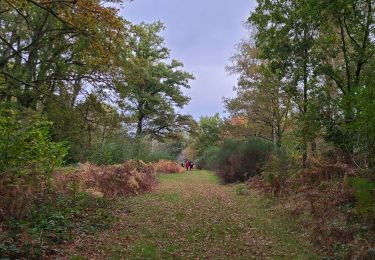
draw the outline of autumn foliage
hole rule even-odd
[[[278,207],[281,207],[288,212],[288,215],[294,219],[298,219],[306,235],[310,236],[311,240],[328,255],[336,259],[342,258],[349,259],[361,259],[371,247],[372,240],[369,235],[374,230],[374,210],[370,214],[363,214],[364,210],[368,213],[371,209],[363,207],[363,199],[356,195],[357,190],[363,192],[363,187],[358,190],[355,184],[360,180],[359,174],[352,166],[338,162],[334,164],[330,164],[316,160],[311,162],[311,167],[298,172],[294,175],[282,176],[279,174],[272,175],[268,172],[250,179],[249,184],[250,190],[257,190],[278,197]],[[356,234],[362,233],[369,240],[358,239]],[[345,248],[345,250],[337,250],[338,244]]]
[[[167,160],[161,160],[153,164],[154,167],[156,172],[159,173],[169,173],[171,174],[176,173],[181,173],[185,170],[180,165],[173,161]]]
[[[58,173],[55,179],[55,182],[57,189],[64,193],[68,193],[85,192],[95,197],[102,197],[113,198],[121,196],[125,196],[139,193],[149,191],[153,188],[156,183],[154,167],[150,164],[145,163],[142,161],[129,161],[121,165],[105,166],[98,166],[88,163],[82,164],[74,173]]]

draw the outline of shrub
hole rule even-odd
[[[111,198],[120,196],[124,196],[134,194],[151,190],[154,186],[156,182],[154,168],[151,164],[147,164],[141,161],[129,161],[121,165],[105,166],[98,166],[87,163],[80,166],[80,168],[73,173],[67,173],[61,172],[55,176],[55,184],[58,191],[62,193],[69,193],[74,195],[77,192],[86,192],[95,197],[107,197]]]
[[[262,169],[274,150],[274,143],[261,139],[252,137],[245,142],[238,140],[226,140],[217,155],[217,165],[216,172],[222,180],[228,183],[231,183],[239,181],[244,181],[254,176],[261,174]]]
[[[149,162],[167,161],[172,161],[176,159],[175,157],[167,152],[159,151],[161,152],[155,152],[151,153],[146,157],[146,161]]]
[[[104,229],[109,228],[115,217],[113,213],[112,204],[109,200],[102,198],[94,198],[85,194],[78,194],[74,197],[64,196],[58,196],[32,207],[30,214],[21,221],[14,219],[8,219],[0,232],[0,255],[6,259],[43,259],[46,255],[50,255],[54,253],[53,248],[75,236],[87,233],[91,234]]]
[[[212,146],[208,148],[203,152],[203,155],[196,160],[196,164],[198,169],[207,169],[214,170],[217,162],[217,157],[218,153],[220,150],[220,148],[215,146]]]
[[[272,186],[274,194],[278,194],[279,193],[283,183],[290,172],[291,168],[291,161],[286,152],[281,149],[276,149],[274,153],[270,156],[265,165],[262,172],[262,175],[267,182]]]
[[[356,210],[359,215],[365,219],[367,219],[371,217],[374,218],[375,214],[375,183],[371,182],[366,179],[357,177],[350,177],[348,180],[349,184],[354,190],[354,195],[357,202],[356,206]]]
[[[129,160],[133,159],[137,159],[145,161],[148,157],[150,153],[150,147],[149,141],[138,138],[133,138],[122,135],[115,135],[107,139],[103,144],[97,145],[92,148],[91,152],[88,156],[88,161],[94,164],[99,165],[106,165],[121,164]]]
[[[249,193],[249,187],[244,183],[240,183],[242,184],[238,184],[236,187],[235,191],[237,195],[249,195],[250,191]]]
[[[26,213],[35,200],[44,195],[45,191],[50,190],[50,182],[52,173],[55,167],[62,164],[67,151],[63,143],[55,143],[50,140],[49,129],[51,124],[47,119],[40,114],[26,111],[22,111],[13,107],[2,107],[0,110],[0,194],[1,198],[0,205],[0,219],[5,216],[9,216],[19,217]]]
[[[161,160],[153,164],[154,168],[157,173],[172,173],[170,174],[176,173],[180,173],[184,172],[184,168],[176,162],[167,160]]]

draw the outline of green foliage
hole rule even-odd
[[[104,229],[107,229],[115,219],[110,209],[110,204],[106,199],[100,198],[94,198],[83,193],[73,197],[68,197],[62,196],[43,203],[35,206],[29,216],[22,220],[10,219],[6,221],[4,233],[0,234],[0,254],[2,257],[38,259],[42,257],[50,248],[73,238],[78,235],[88,234],[92,234]]]
[[[133,159],[140,160],[147,162],[156,162],[160,160],[176,160],[177,155],[175,151],[179,152],[179,148],[172,142],[162,143],[157,143],[159,147],[152,149],[152,143],[156,140],[152,141],[148,138],[136,137],[130,137],[123,134],[115,135],[106,139],[103,144],[93,147],[86,157],[91,162],[98,165],[103,165],[120,164]]]
[[[245,183],[241,183],[237,185],[235,191],[237,195],[247,195],[249,194],[249,190],[247,185]]]
[[[165,151],[160,151],[158,152],[154,152],[149,154],[146,159],[145,161],[148,162],[156,162],[162,160],[176,161],[176,157],[173,155]]]
[[[122,98],[121,105],[128,114],[129,121],[136,130],[138,136],[147,134],[155,137],[162,138],[167,136],[172,133],[179,132],[193,124],[193,119],[189,116],[177,114],[175,107],[182,108],[189,102],[190,98],[183,93],[182,88],[189,88],[189,81],[194,79],[193,75],[182,70],[183,63],[173,59],[169,62],[170,56],[170,50],[165,46],[165,42],[161,34],[165,26],[160,21],[152,24],[143,23],[131,26],[131,33],[127,40],[129,43],[129,53],[127,53],[130,62],[123,65],[124,79],[116,84],[118,92]]]
[[[290,177],[294,172],[300,169],[296,164],[296,162],[292,160],[284,150],[280,149],[276,149],[274,153],[270,157],[264,166],[262,170],[262,175],[267,182],[273,187],[275,193],[279,192],[282,185],[286,178]]]
[[[197,158],[196,162],[197,168],[202,169],[209,169],[211,170],[215,169],[217,162],[218,164],[217,157],[218,153],[220,150],[220,148],[215,146],[210,146],[212,147],[208,147],[199,158]]]
[[[254,137],[250,137],[247,141],[235,140],[225,140],[223,145],[217,155],[217,161],[216,172],[223,181],[230,183],[240,181],[244,181],[254,176],[261,174],[263,168],[274,151],[276,146],[273,143],[266,140]]]
[[[27,110],[22,110],[13,106],[2,106],[0,109],[0,195],[2,199],[0,201],[0,219],[12,217],[17,218],[27,215],[34,203],[51,191],[51,179],[54,168],[63,164],[63,160],[68,150],[63,143],[56,143],[51,140],[49,132],[51,124],[43,115]]]
[[[88,156],[88,160],[93,163],[99,165],[104,165],[119,164],[123,163],[128,160],[134,158],[136,152],[136,148],[142,145],[137,143],[137,141],[132,141],[132,138],[127,138],[123,136],[114,137],[105,141],[103,144],[98,146],[99,147],[94,147]]]
[[[199,121],[198,128],[197,136],[194,142],[194,145],[197,151],[197,155],[198,157],[202,156],[205,150],[209,147],[217,145],[220,139],[220,127],[222,126],[223,122],[218,113],[213,116],[207,116],[201,117]]]
[[[353,177],[349,179],[349,185],[354,188],[354,195],[357,201],[356,210],[360,216],[361,216],[366,219],[375,217],[375,183],[367,180],[367,179],[355,177]]]
[[[64,156],[66,155],[67,150],[63,143],[56,143],[51,141],[49,131],[51,124],[44,116],[28,111],[22,111],[14,107],[2,107],[0,110],[0,173],[4,173],[11,174],[12,178],[23,176],[31,173],[36,174],[43,174],[49,181],[54,167],[62,165]]]
[[[141,160],[145,162],[155,162],[161,160],[176,160],[176,156],[174,147],[170,143],[164,144],[165,143],[158,144],[162,147],[158,147],[152,151],[152,141],[147,138],[136,137],[132,137],[121,135],[117,135],[109,138],[101,145],[97,147],[93,147],[91,151],[88,155],[88,160],[93,163],[99,165],[106,165],[121,164],[125,162],[133,159],[137,160]]]

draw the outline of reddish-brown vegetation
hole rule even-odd
[[[129,161],[121,165],[105,166],[97,166],[87,163],[81,165],[79,169],[72,173],[61,173],[56,175],[55,182],[57,189],[62,192],[77,192],[75,191],[86,192],[97,197],[106,197],[110,198],[140,193],[141,192],[150,191],[154,186],[156,182],[154,168],[152,164],[147,164],[141,161]]]
[[[31,175],[19,177],[15,179],[9,175],[5,173],[0,180],[0,221],[10,216],[17,218],[24,216],[29,210],[33,203],[41,199],[43,196],[46,189],[46,182],[44,176],[38,175]]]
[[[296,176],[287,178],[278,176],[268,182],[259,176],[252,178],[249,182],[250,189],[255,189],[260,190],[265,193],[276,195],[278,199],[277,205],[282,207],[288,211],[293,217],[299,217],[300,222],[303,227],[310,235],[315,244],[321,248],[323,253],[336,257],[343,257],[351,259],[357,259],[364,256],[368,250],[372,247],[375,241],[374,232],[375,227],[371,221],[365,221],[358,216],[355,211],[355,200],[352,189],[346,182],[346,178],[357,175],[353,168],[344,164],[337,163],[333,165],[325,164],[316,165],[313,168],[304,170]]]
[[[184,172],[184,168],[180,165],[173,161],[165,160],[161,160],[153,164],[154,168],[157,173],[172,173],[170,174],[176,173],[180,173]]]

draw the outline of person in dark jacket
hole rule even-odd
[[[194,163],[193,162],[189,162],[189,167],[191,172],[193,168],[194,167]]]

